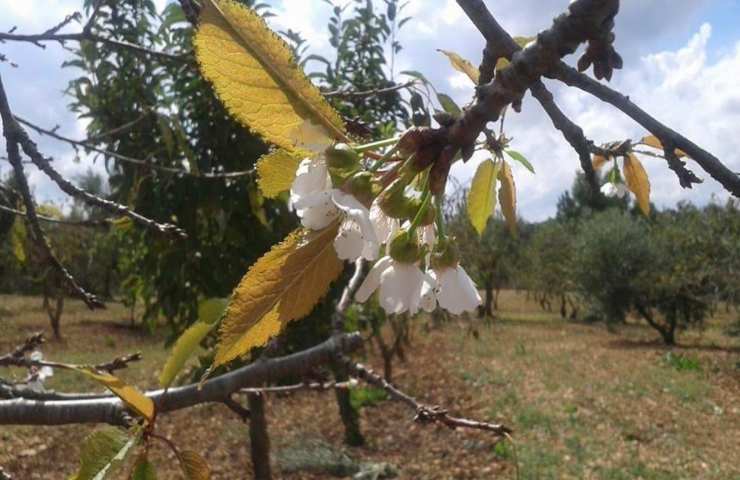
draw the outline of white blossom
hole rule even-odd
[[[436,298],[440,306],[453,314],[458,315],[466,311],[473,311],[480,305],[482,301],[476,285],[461,266],[457,265],[456,267],[448,267],[432,270],[431,275],[436,284],[435,289]]]
[[[622,198],[628,193],[628,189],[624,183],[614,183],[608,182],[601,187],[601,193],[608,197],[613,197]]]
[[[314,159],[306,158],[300,163],[291,190],[290,200],[303,226],[312,230],[319,230],[327,227],[333,221],[341,216],[342,220],[334,245],[339,258],[353,261],[361,257],[371,260],[377,259],[379,246],[375,229],[370,219],[370,211],[352,195],[333,187],[330,175],[324,158],[320,156]]]
[[[371,206],[369,213],[370,220],[374,226],[378,240],[381,243],[389,244],[390,242],[400,229],[400,220],[389,217],[385,214],[377,201],[375,201]]]
[[[335,249],[340,259],[354,261],[361,257],[371,261],[377,259],[379,247],[378,239],[375,228],[370,218],[370,211],[352,195],[338,190],[334,190],[332,196],[334,204],[345,215],[334,243]]]
[[[389,314],[398,314],[407,312],[412,315],[417,314],[420,308],[431,310],[434,306],[429,293],[433,288],[434,283],[432,278],[427,274],[421,271],[416,264],[395,261],[391,256],[384,256],[375,264],[356,293],[355,297],[358,302],[365,302],[378,289],[379,301],[382,308]],[[424,290],[425,296],[421,295]]]
[[[44,381],[49,377],[53,376],[54,372],[52,367],[46,366],[36,367],[38,366],[31,366],[28,376],[25,383],[29,389],[38,392],[42,392],[45,390],[44,385]],[[43,354],[39,351],[35,351],[30,354],[30,359],[34,361],[43,361]]]

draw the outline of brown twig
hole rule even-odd
[[[416,413],[414,421],[424,424],[437,423],[444,425],[451,429],[463,428],[487,431],[501,437],[511,434],[512,430],[504,425],[478,421],[451,416],[445,408],[422,404],[410,395],[403,392],[366,366],[359,363],[355,363],[344,357],[343,362],[350,371],[358,378],[373,386],[383,389],[393,400],[402,402],[412,408]]]
[[[164,166],[154,163],[150,160],[139,159],[101,148],[92,144],[89,139],[83,140],[77,140],[60,135],[56,131],[43,128],[29,121],[15,115],[17,121],[42,135],[46,135],[56,139],[87,150],[96,152],[109,157],[129,163],[145,166],[154,170],[158,170],[179,175],[190,176],[198,178],[211,179],[229,179],[255,175],[253,169],[244,171],[225,172],[196,173],[184,169]],[[109,135],[116,130],[120,130],[124,127],[120,127],[105,134]]]
[[[187,237],[184,231],[175,225],[157,222],[141,215],[120,204],[101,198],[73,185],[70,181],[63,177],[39,151],[36,145],[13,116],[0,78],[0,95],[3,124],[8,146],[8,156],[15,169],[21,183],[25,185],[21,192],[26,202],[26,210],[30,223],[38,225],[38,221],[33,203],[20,160],[19,145],[35,165],[57,184],[62,191],[89,204],[103,209],[113,214],[127,216],[135,222],[161,234],[170,235],[175,235],[181,238]],[[74,283],[76,292],[84,291],[79,287],[71,276],[57,260],[58,266],[62,270],[70,284]],[[38,226],[37,236],[43,239],[43,233]],[[47,243],[47,254],[54,257]]]
[[[49,217],[37,214],[37,219],[41,221],[56,224],[80,227],[88,227],[92,228],[107,227],[111,226],[112,220],[110,219],[96,220],[68,220]],[[0,204],[0,210],[14,215],[27,218],[27,213],[19,210],[17,210]]]
[[[54,253],[51,248],[40,225],[35,206],[23,167],[19,146],[24,146],[24,139],[29,142],[28,137],[13,117],[1,77],[0,78],[0,117],[3,123],[3,133],[5,137],[8,158],[13,168],[18,187],[24,202],[27,222],[31,229],[33,240],[39,247],[45,258],[61,275],[74,294],[81,298],[90,309],[104,308],[104,304],[93,294],[85,290],[82,286],[78,284],[75,278],[64,266]]]
[[[414,80],[403,83],[394,85],[389,87],[372,89],[363,91],[355,91],[347,89],[343,89],[332,91],[322,92],[322,95],[329,98],[333,97],[346,98],[363,98],[382,95],[413,87],[418,82],[415,80]]]

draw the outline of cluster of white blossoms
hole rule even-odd
[[[413,315],[422,310],[433,311],[438,305],[454,314],[475,310],[482,303],[477,287],[459,263],[452,242],[443,237],[438,238],[433,215],[423,215],[429,207],[417,199],[413,206],[404,208],[405,214],[397,214],[398,208],[389,207],[388,197],[393,197],[393,189],[404,195],[409,179],[383,188],[372,173],[361,169],[358,155],[346,145],[338,145],[317,156],[304,159],[299,165],[290,193],[290,201],[305,228],[316,230],[325,228],[335,221],[341,222],[333,245],[340,259],[351,261],[361,258],[376,262],[354,296],[358,302],[366,302],[377,290],[379,304],[389,314],[409,313]],[[415,217],[427,217],[422,221]]]

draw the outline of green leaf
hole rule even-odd
[[[449,95],[442,93],[437,93],[438,100],[445,111],[450,114],[455,116],[459,116],[461,114],[461,110],[455,102]]]
[[[490,159],[481,162],[474,176],[468,198],[467,206],[468,216],[472,224],[479,235],[482,235],[486,227],[488,220],[494,213],[496,202],[496,185],[499,167],[499,164]]]
[[[261,192],[267,198],[276,198],[283,192],[289,190],[295,178],[297,168],[302,160],[302,156],[279,148],[278,150],[262,156],[257,163],[256,168],[258,175],[258,181]]]
[[[108,427],[95,431],[86,438],[83,443],[80,456],[80,468],[75,476],[71,477],[71,480],[104,480],[123,464],[133,447],[139,439],[139,435],[130,436],[120,429],[113,427]]]
[[[429,85],[431,84],[428,80],[421,72],[410,70],[406,71],[399,72],[403,75],[409,76],[418,80],[422,81],[424,84]]]
[[[19,216],[14,222],[10,232],[10,242],[12,251],[17,261],[21,264],[25,264],[27,257],[25,247],[27,236],[27,230],[24,222]]]
[[[186,450],[179,452],[178,458],[182,470],[187,480],[210,480],[210,468],[207,462],[196,452]]]
[[[535,172],[534,168],[530,162],[528,161],[526,157],[519,152],[514,150],[507,149],[505,152],[509,157],[523,165],[526,168],[532,173],[534,174]]]
[[[517,235],[516,202],[516,189],[511,168],[506,161],[502,161],[498,176],[500,183],[499,196],[499,200],[504,217],[508,227],[512,235]]]
[[[138,458],[131,477],[131,480],[157,480],[156,469],[155,471],[154,465],[150,462],[146,456],[143,455]]]
[[[164,366],[159,378],[160,387],[168,388],[182,369],[187,361],[199,346],[201,342],[218,324],[220,319],[224,312],[228,301],[227,299],[216,298],[203,301],[199,304],[198,311],[199,320],[188,328],[177,340]]]

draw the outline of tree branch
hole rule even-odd
[[[93,228],[102,227],[109,227],[111,223],[111,219],[97,220],[66,220],[49,217],[38,214],[36,216],[38,220],[45,222],[63,225],[82,227],[89,227]],[[20,217],[28,218],[27,213],[19,210],[17,210],[0,204],[0,210]]]
[[[228,179],[254,175],[254,169],[244,171],[226,172],[196,173],[180,168],[170,167],[159,165],[149,160],[135,158],[97,147],[88,140],[77,140],[60,135],[53,130],[45,129],[29,121],[15,115],[15,119],[20,123],[32,129],[42,135],[46,135],[63,142],[92,151],[129,163],[145,166],[154,170],[159,170],[179,175],[190,176],[198,178],[211,179]],[[107,135],[114,131],[120,131],[124,127],[119,128],[107,133]]]
[[[706,172],[736,197],[740,198],[740,176],[728,168],[716,157],[680,134],[658,121],[633,102],[626,96],[580,73],[565,63],[560,63],[552,74],[553,78],[557,79],[570,86],[578,88],[613,106],[631,118],[660,140],[665,150],[665,156],[670,168],[675,171],[683,188],[690,188],[692,184],[702,182],[686,168],[685,163],[676,157],[675,152],[676,148],[682,150]]]
[[[18,146],[20,146],[33,163],[56,183],[62,191],[89,204],[102,208],[110,213],[127,216],[137,223],[162,234],[169,235],[175,235],[185,239],[187,236],[184,231],[175,225],[157,222],[141,215],[120,204],[101,198],[75,186],[60,174],[38,150],[36,145],[16,120],[9,105],[2,82],[0,77],[0,108],[2,115],[4,132],[7,140],[8,156],[21,182],[26,187],[20,189],[26,201],[26,211],[29,216],[29,221],[37,227],[38,233],[42,234],[38,221],[30,192],[21,163]],[[59,266],[70,284],[76,283],[57,260]],[[47,244],[45,249],[49,255],[53,256]],[[82,291],[78,285],[75,289],[78,293]]]
[[[367,367],[359,363],[355,363],[344,357],[343,362],[350,371],[358,378],[374,386],[383,389],[394,400],[404,403],[413,409],[416,413],[414,420],[419,423],[427,424],[432,423],[439,423],[452,429],[461,428],[474,429],[492,432],[495,435],[503,437],[512,433],[511,429],[503,425],[477,421],[450,416],[445,409],[438,406],[431,406],[420,403],[413,397],[403,392],[388,382],[381,376],[375,373]]]
[[[74,294],[81,298],[90,309],[104,308],[104,304],[93,294],[85,290],[65,267],[53,252],[40,225],[35,206],[25,174],[21,159],[19,145],[23,145],[23,138],[28,138],[13,117],[1,78],[0,76],[0,117],[3,123],[3,134],[5,138],[8,155],[8,159],[13,167],[15,178],[25,205],[27,222],[30,227],[34,241],[39,247],[45,258],[60,274]]]
[[[348,98],[362,98],[382,95],[413,87],[417,82],[415,79],[414,80],[384,88],[380,88],[362,91],[347,90],[347,89],[323,92],[322,93],[323,96],[329,98],[333,97]]]
[[[165,390],[145,392],[155,403],[159,414],[165,413],[209,402],[222,402],[232,394],[240,389],[254,386],[278,380],[287,376],[304,375],[317,366],[331,361],[339,353],[348,353],[358,348],[362,342],[359,332],[334,336],[314,347],[288,356],[258,361],[230,372],[208,380],[200,386],[196,384]],[[118,397],[104,397],[75,400],[42,400],[16,399],[0,401],[0,424],[35,425],[50,425],[92,423],[104,423],[121,424],[126,409]]]

